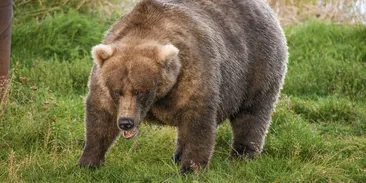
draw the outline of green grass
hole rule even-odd
[[[75,164],[81,153],[84,142],[84,99],[87,81],[92,62],[89,53],[91,47],[102,40],[103,34],[115,18],[99,18],[85,7],[82,11],[55,11],[40,17],[23,17],[18,13],[13,31],[11,86],[9,101],[0,110],[0,182],[232,182],[366,182],[366,27],[358,25],[347,26],[327,24],[315,21],[309,21],[303,24],[285,28],[290,52],[289,68],[285,86],[273,117],[272,125],[267,136],[263,154],[253,161],[230,159],[229,150],[231,139],[231,130],[228,122],[219,127],[216,147],[209,169],[196,175],[179,176],[179,167],[170,161],[170,157],[174,150],[175,128],[144,125],[138,137],[128,141],[119,139],[107,155],[107,164],[99,169],[91,170],[77,167]],[[25,16],[29,16],[32,4],[25,6]]]

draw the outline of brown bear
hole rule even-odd
[[[233,141],[231,155],[251,158],[262,151],[265,136],[270,124],[272,112],[284,80],[288,56],[285,36],[275,15],[268,5],[263,0],[141,0],[132,11],[120,18],[108,31],[102,44],[96,46],[91,50],[94,61],[89,80],[89,91],[86,101],[86,144],[78,163],[83,166],[99,166],[104,162],[107,150],[121,133],[127,140],[137,135],[141,120],[177,127],[176,150],[172,158],[177,162],[181,162],[181,172],[195,171],[207,165],[214,149],[217,125],[229,118],[233,132]]]

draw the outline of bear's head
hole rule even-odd
[[[92,51],[92,55],[97,68],[99,84],[105,88],[113,101],[116,110],[117,124],[122,131],[123,136],[127,139],[134,137],[138,132],[140,121],[144,118],[154,102],[166,95],[175,84],[181,68],[181,65],[178,57],[179,51],[176,47],[171,44],[162,44],[155,42],[148,42],[144,42],[132,43],[133,42],[106,45],[102,44],[93,47]]]

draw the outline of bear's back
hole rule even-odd
[[[181,53],[184,53],[184,47],[190,47],[193,45],[205,45],[205,49],[196,49],[205,58],[218,58],[213,62],[226,62],[233,58],[237,58],[241,60],[248,60],[248,57],[256,57],[259,52],[270,52],[273,47],[281,47],[280,52],[287,51],[286,42],[283,32],[275,15],[268,5],[261,0],[143,0],[129,13],[119,19],[112,27],[107,34],[104,43],[110,43],[128,36],[141,39],[153,39],[162,42],[170,42],[175,43],[178,48],[182,46]]]

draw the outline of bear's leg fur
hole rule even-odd
[[[201,111],[184,112],[186,113],[183,115],[187,117],[179,124],[178,129],[177,150],[175,154],[181,154],[181,165],[180,170],[182,174],[192,171],[196,173],[207,165],[214,149],[216,133],[216,125],[215,118],[211,117],[207,118],[203,117],[205,113]]]
[[[113,117],[106,111],[102,110],[98,110],[93,107],[93,105],[87,105],[86,114],[86,143],[84,148],[83,153],[78,162],[79,165],[84,166],[91,167],[95,167],[99,166],[104,163],[105,159],[105,155],[107,151],[111,145],[113,143],[120,133],[120,131],[117,126]]]
[[[256,155],[261,153],[263,146],[265,137],[270,124],[272,109],[263,109],[256,111],[252,110],[243,110],[236,115],[230,121],[232,127],[233,133],[233,142],[231,152],[232,157],[241,157],[245,156],[251,159]]]

